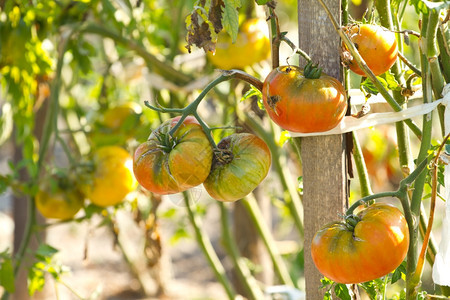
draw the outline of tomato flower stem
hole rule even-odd
[[[293,54],[289,56],[286,60],[288,61],[292,56],[292,55],[297,54],[301,55],[307,62],[310,62],[311,60],[310,56],[305,52],[301,49],[296,46],[292,41],[284,35],[281,37],[281,41],[282,41],[288,44],[291,49],[293,50]]]
[[[410,68],[410,70],[414,72],[414,74],[418,75],[420,77],[422,76],[421,72],[422,71],[415,66],[414,66],[412,62],[410,62],[399,50],[398,55],[398,56],[402,61],[406,65]]]

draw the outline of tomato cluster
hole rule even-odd
[[[198,185],[203,184],[208,193],[215,199],[221,201],[235,201],[244,197],[252,191],[266,176],[269,170],[271,162],[271,155],[266,143],[254,135],[245,133],[232,135],[223,139],[214,150],[203,129],[195,118],[189,116],[183,120],[174,133],[169,132],[180,122],[180,117],[173,118],[165,122],[159,127],[153,131],[147,141],[137,147],[134,156],[133,170],[137,180],[143,187],[152,192],[159,194],[171,194],[181,192]]]
[[[132,166],[132,157],[126,150],[118,146],[104,146],[99,148],[94,152],[90,167],[80,170],[81,173],[77,179],[75,174],[68,174],[49,180],[45,178],[35,197],[36,207],[41,214],[47,218],[64,220],[73,218],[84,205],[85,199],[88,199],[91,203],[101,207],[113,206],[118,204],[132,191],[137,187],[137,182],[133,175]]]

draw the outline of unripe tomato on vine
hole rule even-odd
[[[93,155],[93,172],[87,175],[89,178],[88,183],[82,184],[83,191],[87,198],[95,205],[103,207],[115,205],[119,203],[131,192],[137,187],[137,182],[133,174],[132,167],[132,157],[126,150],[118,146],[104,146],[97,149]]]
[[[373,73],[377,76],[382,74],[389,70],[396,61],[398,54],[398,48],[395,34],[387,29],[377,25],[367,24],[363,24],[361,25],[349,25],[344,29],[351,40],[355,45],[359,53]],[[357,74],[363,76],[365,75],[358,65],[354,58],[348,59],[347,60],[344,54],[344,64],[351,70]],[[344,52],[347,51],[344,46]]]
[[[321,72],[321,70],[309,62],[303,70],[295,66],[282,66],[272,70],[266,78],[263,84],[262,94],[264,106],[270,117],[274,122],[284,129],[294,132],[306,133],[327,131],[337,126],[344,116],[347,110],[347,99],[344,87],[338,80]]]
[[[201,184],[207,178],[211,168],[213,154],[213,150],[209,140],[198,121],[193,116],[188,116],[171,136],[170,131],[176,126],[181,117],[176,117],[165,122],[159,127],[152,132],[147,141],[138,146],[134,154],[133,170],[137,180],[145,189],[158,194],[172,194],[181,192]]]
[[[73,180],[66,174],[58,173],[45,178],[39,186],[38,192],[35,197],[36,208],[45,218],[63,220],[72,219],[84,205],[84,196],[77,187],[74,180]]]
[[[394,206],[384,203],[376,203],[362,210],[356,215],[347,216],[346,220],[342,222],[334,222],[325,226],[316,233],[312,241],[311,250],[312,259],[318,270],[326,277],[338,283],[352,284],[370,281],[388,274],[396,269],[405,259],[409,245],[409,234],[407,222],[401,211]]]
[[[218,37],[215,53],[208,52],[207,55],[208,59],[218,68],[226,70],[235,68],[238,69],[242,69],[246,67],[262,61],[268,58],[270,54],[270,44],[268,28],[266,22],[260,19],[250,19],[243,22],[238,33],[235,43],[232,43],[232,39],[227,33],[221,32]]]
[[[217,146],[218,150],[215,154],[210,174],[203,184],[206,190],[211,197],[219,201],[230,202],[238,200],[246,196],[256,188],[267,175],[271,164],[271,153],[266,143],[261,139],[253,134],[245,133],[238,133],[226,137],[219,142]]]

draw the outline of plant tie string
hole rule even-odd
[[[385,124],[394,123],[430,113],[440,104],[444,105],[448,107],[450,103],[450,95],[448,92],[445,97],[432,102],[413,106],[397,112],[369,113],[359,118],[352,116],[345,116],[339,124],[334,128],[328,131],[320,132],[307,133],[289,132],[291,137],[301,137],[325,135],[340,134]],[[446,124],[449,124],[448,128],[450,129],[450,112],[446,110]],[[450,90],[450,84],[447,84],[443,91]],[[362,103],[354,103],[353,98],[351,100],[351,105],[357,105]],[[371,103],[369,98],[368,103]]]

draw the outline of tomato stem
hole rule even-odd
[[[175,126],[168,132],[171,137],[181,125],[187,116],[191,115],[195,117],[201,126],[212,146],[215,150],[217,148],[216,144],[213,138],[211,133],[212,131],[202,119],[199,115],[197,111],[200,104],[208,92],[221,82],[227,81],[234,78],[242,80],[252,85],[260,91],[262,91],[263,83],[258,79],[240,70],[231,69],[233,70],[222,71],[221,75],[207,85],[195,100],[187,106],[183,108],[167,108],[163,107],[158,104],[158,108],[152,105],[147,101],[144,101],[145,106],[149,108],[158,112],[165,113],[177,113],[181,114],[181,117]]]
[[[272,5],[268,5],[269,9],[270,29],[272,30],[270,30],[272,37],[271,45],[272,55],[271,54],[272,62],[272,68],[274,69],[278,67],[279,65],[279,52],[280,44],[282,39],[282,35],[280,31],[279,22],[278,17],[275,12],[275,5],[270,4]]]
[[[237,298],[235,292],[229,280],[226,275],[226,272],[213,247],[208,235],[202,227],[201,219],[193,210],[191,206],[190,199],[187,193],[183,191],[183,197],[186,207],[188,214],[189,220],[195,232],[196,239],[215,274],[217,279],[218,279],[224,288],[227,295],[230,300]]]
[[[351,215],[357,207],[364,204],[376,199],[388,197],[394,197],[398,198],[402,201],[402,197],[407,196],[408,189],[421,173],[425,170],[428,165],[428,161],[429,157],[425,158],[410,175],[402,180],[400,182],[398,190],[394,191],[383,192],[369,195],[360,199],[354,203],[350,207],[346,212],[347,216]],[[407,207],[409,211],[409,203]],[[408,212],[404,211],[405,215]]]

